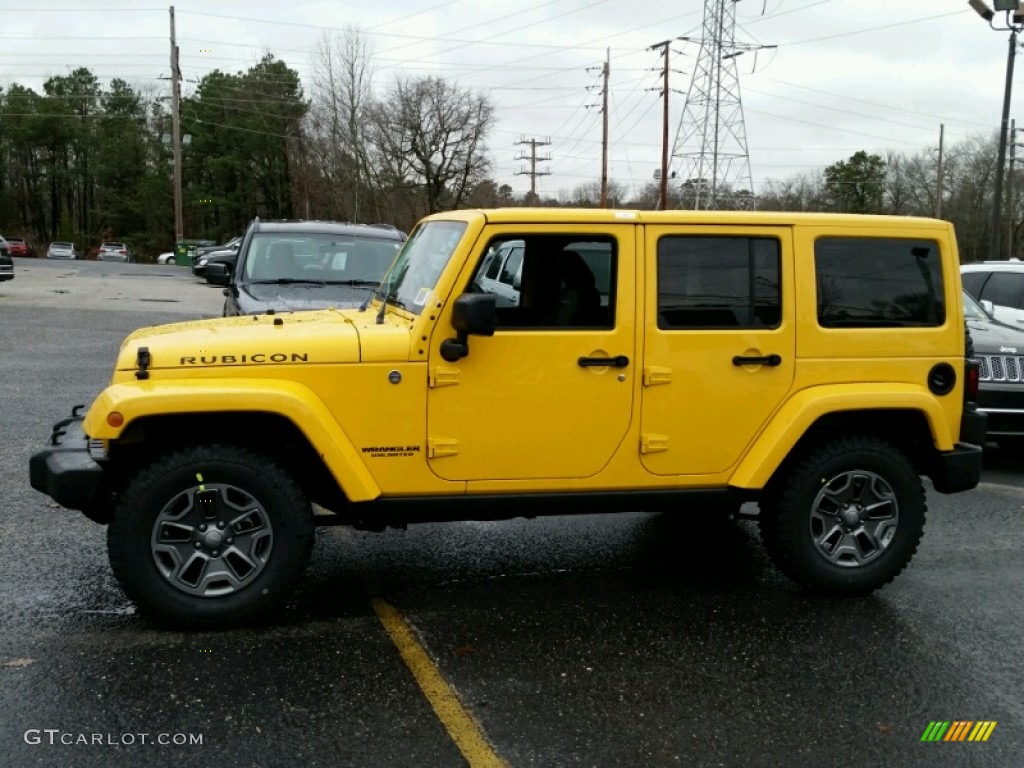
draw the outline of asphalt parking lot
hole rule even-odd
[[[0,533],[0,766],[735,766],[1014,766],[1024,764],[1024,667],[1021,663],[1024,595],[1024,458],[993,448],[980,489],[948,498],[931,492],[925,536],[914,562],[894,583],[867,599],[838,601],[806,597],[766,562],[754,524],[645,513],[430,525],[376,534],[337,528],[319,529],[312,567],[278,623],[270,626],[223,632],[183,633],[158,629],[136,615],[110,575],[103,528],[58,507],[28,486],[27,459],[72,404],[90,401],[104,386],[122,336],[143,325],[220,315],[221,290],[199,283],[181,267],[18,260],[16,280],[0,285],[0,399],[3,409]],[[986,743],[923,743],[920,736],[934,720],[997,722]]]

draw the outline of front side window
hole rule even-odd
[[[780,243],[774,238],[740,236],[666,236],[659,239],[657,250],[658,296],[658,328],[666,330],[695,330],[753,328],[776,328],[780,323]]]
[[[815,241],[815,260],[819,325],[828,328],[888,327],[925,327],[942,325],[945,321],[944,283],[939,244],[930,240],[853,237],[823,237]]]
[[[470,290],[495,295],[499,332],[504,328],[571,329],[609,329],[614,327],[615,287],[617,252],[614,238],[603,236],[581,237],[563,234],[507,236],[491,241],[474,275]]]

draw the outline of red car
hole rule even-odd
[[[36,253],[34,247],[26,240],[19,238],[14,238],[8,237],[7,240],[9,247],[9,253],[11,256],[26,257],[35,257]]]

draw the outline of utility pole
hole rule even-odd
[[[170,13],[171,79],[172,88],[171,97],[172,127],[174,207],[175,225],[175,243],[179,242],[184,239],[182,204],[182,167],[180,121],[180,82],[179,53],[176,41],[174,7],[170,6]]]
[[[1024,29],[1024,11],[1016,0],[995,0],[995,12],[982,0],[968,0],[968,4],[996,31],[1010,31],[1009,44],[1007,54],[1006,71],[997,163],[995,171],[995,188],[993,196],[989,257],[992,261],[999,259],[1001,254],[1000,240],[1003,199],[1003,184],[1006,161],[1006,155],[1014,63],[1016,53],[1018,33]],[[1004,26],[998,27],[992,23],[997,13],[1005,13]]]
[[[610,64],[610,46],[606,51],[606,59],[603,69],[602,104],[602,161],[600,207],[607,208],[608,166],[608,125],[609,119],[608,106]]]
[[[1001,120],[999,148],[995,178],[995,188],[992,218],[992,237],[990,253],[992,259],[998,259],[1001,250],[1000,243],[1002,196],[1002,189],[1006,158],[1007,140],[1012,82],[1017,41],[1017,28],[1013,27],[1010,35],[1006,69],[1003,108]]]
[[[537,171],[537,162],[549,162],[551,158],[550,154],[542,157],[537,157],[537,147],[549,146],[551,143],[550,139],[540,140],[534,138],[528,139],[521,137],[520,141],[516,142],[517,145],[522,145],[529,144],[531,148],[529,157],[522,152],[516,159],[518,160],[530,160],[530,170],[526,171],[521,168],[515,175],[530,175],[530,205],[536,205],[536,176],[550,175],[550,171]]]
[[[943,163],[944,141],[944,124],[940,124],[940,133],[938,149],[936,191],[935,214],[935,218],[941,218],[942,212],[943,178]]]
[[[663,62],[662,85],[663,107],[662,134],[662,150],[660,174],[659,210],[667,210],[668,204],[667,186],[668,182],[668,154],[669,96],[669,47],[672,40],[666,40],[650,46],[647,50],[662,49]]]
[[[1009,134],[1009,165],[1006,183],[1006,259],[1010,259],[1014,257],[1013,240],[1013,179],[1015,159],[1016,135],[1015,118],[1011,123]]]

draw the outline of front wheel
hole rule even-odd
[[[867,436],[854,436],[819,445],[796,460],[774,495],[763,505],[760,525],[767,552],[781,571],[811,591],[838,596],[862,595],[879,588],[897,576],[910,562],[922,537],[926,510],[925,493],[919,477],[908,457],[890,442]]]
[[[108,530],[108,550],[113,571],[124,591],[140,610],[161,623],[201,627],[228,627],[259,619],[280,606],[309,562],[313,542],[312,506],[287,471],[263,455],[233,446],[210,445],[186,448],[156,459],[130,482],[121,495]]]

